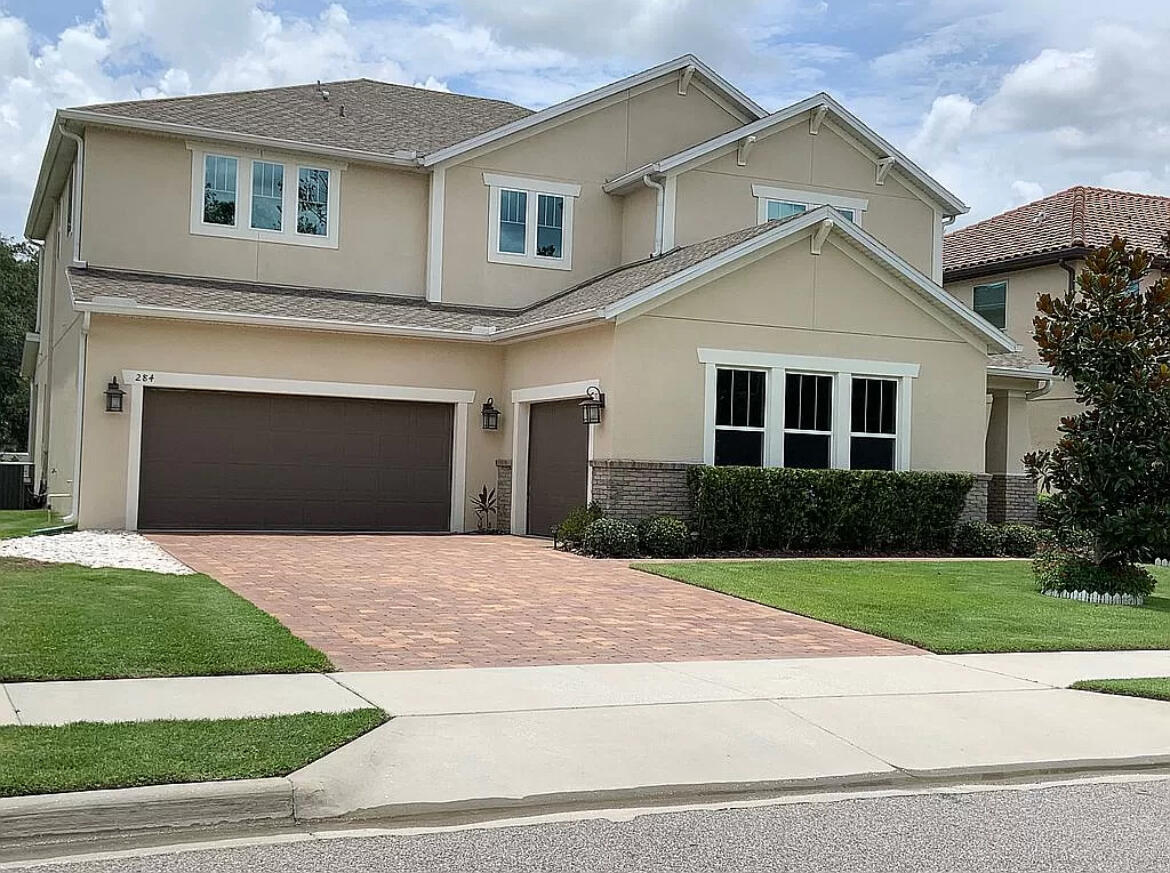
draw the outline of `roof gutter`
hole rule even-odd
[[[1092,249],[1082,246],[1075,246],[1049,252],[1024,255],[998,261],[944,270],[944,282],[951,282],[1018,271],[1035,267],[1059,263],[1063,260],[1075,260],[1085,258]]]

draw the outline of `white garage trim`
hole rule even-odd
[[[144,389],[152,387],[268,394],[287,394],[313,396],[410,401],[454,404],[450,530],[455,533],[463,531],[466,493],[467,438],[470,406],[475,400],[476,390],[432,388],[336,382],[307,381],[204,374],[173,373],[142,369],[122,370],[122,381],[129,395],[129,416],[130,428],[128,453],[126,504],[126,530],[137,530],[141,459],[142,412]]]
[[[600,380],[592,379],[577,382],[561,383],[512,390],[511,397],[513,408],[512,456],[513,462],[512,471],[511,533],[518,535],[527,535],[527,496],[529,432],[531,403],[579,398],[583,398],[590,387],[600,388]],[[591,465],[594,455],[594,426],[589,426],[588,459]],[[592,500],[592,479],[590,466],[587,473],[586,503]]]

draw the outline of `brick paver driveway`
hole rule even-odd
[[[620,562],[599,561],[554,551],[547,542],[502,536],[232,535],[167,535],[150,537],[178,559],[215,578],[284,622],[293,632],[326,653],[341,670],[365,670],[736,659],[913,653],[910,647],[629,569]]]

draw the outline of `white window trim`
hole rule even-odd
[[[761,224],[767,221],[768,201],[780,201],[804,205],[808,211],[824,205],[829,205],[839,209],[852,210],[854,218],[854,223],[861,227],[864,213],[868,210],[868,199],[850,197],[823,193],[814,191],[776,187],[758,183],[752,183],[752,192],[757,201],[757,223]]]
[[[461,533],[465,528],[467,465],[467,444],[471,407],[477,393],[472,389],[452,389],[337,382],[305,381],[206,374],[176,373],[139,369],[125,369],[120,376],[128,394],[129,435],[125,519],[125,530],[137,530],[141,463],[141,440],[144,390],[148,388],[179,388],[186,389],[411,401],[454,404],[450,530]]]
[[[520,177],[484,172],[483,182],[489,189],[487,260],[494,263],[571,271],[574,201],[580,195],[581,185]],[[526,210],[526,252],[522,254],[499,251],[499,225],[500,195],[503,190],[521,191],[527,195]],[[562,232],[562,255],[556,258],[535,255],[537,229],[536,225],[538,198],[541,194],[562,197],[564,202]]]
[[[187,143],[192,155],[190,233],[196,235],[328,248],[338,248],[340,215],[339,211],[341,174],[346,165],[236,149],[221,149],[199,144]],[[209,155],[228,157],[237,160],[237,185],[236,220],[233,226],[206,223],[203,219],[203,194],[205,158]],[[276,231],[251,227],[252,186],[253,164],[257,161],[283,165],[282,230]],[[301,233],[296,230],[299,173],[302,168],[329,171],[329,188],[327,206],[327,234],[320,236]]]
[[[512,409],[512,496],[510,526],[513,535],[527,535],[528,458],[530,427],[530,412],[532,403],[580,398],[584,398],[590,388],[600,388],[600,381],[596,379],[575,382],[551,384],[511,390]],[[598,425],[590,425],[588,429],[586,504],[592,501],[592,462],[594,458],[594,434]]]
[[[764,352],[698,348],[699,362],[705,366],[703,458],[707,465],[714,464],[715,414],[718,368],[771,370],[766,382],[765,419],[765,466],[784,467],[783,448],[786,374],[791,372],[834,376],[831,451],[831,468],[850,469],[850,459],[852,378],[888,378],[898,381],[897,399],[895,471],[911,470],[911,437],[912,384],[920,373],[920,364],[779,354]]]

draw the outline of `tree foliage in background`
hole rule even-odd
[[[1153,260],[1148,253],[1115,237],[1112,243],[1091,253],[1073,288],[1061,296],[1041,295],[1034,327],[1041,358],[1059,376],[1072,380],[1083,411],[1060,421],[1060,439],[1053,450],[1030,453],[1025,462],[1046,490],[1055,492],[1050,511],[1059,529],[1087,536],[1087,546],[1075,550],[1079,558],[1104,571],[1124,574],[1133,563],[1149,559],[1154,551],[1170,548],[1170,285],[1164,278],[1141,288]]]
[[[23,451],[27,448],[29,386],[19,373],[26,332],[34,330],[37,290],[37,249],[30,244],[0,237],[0,450]]]

